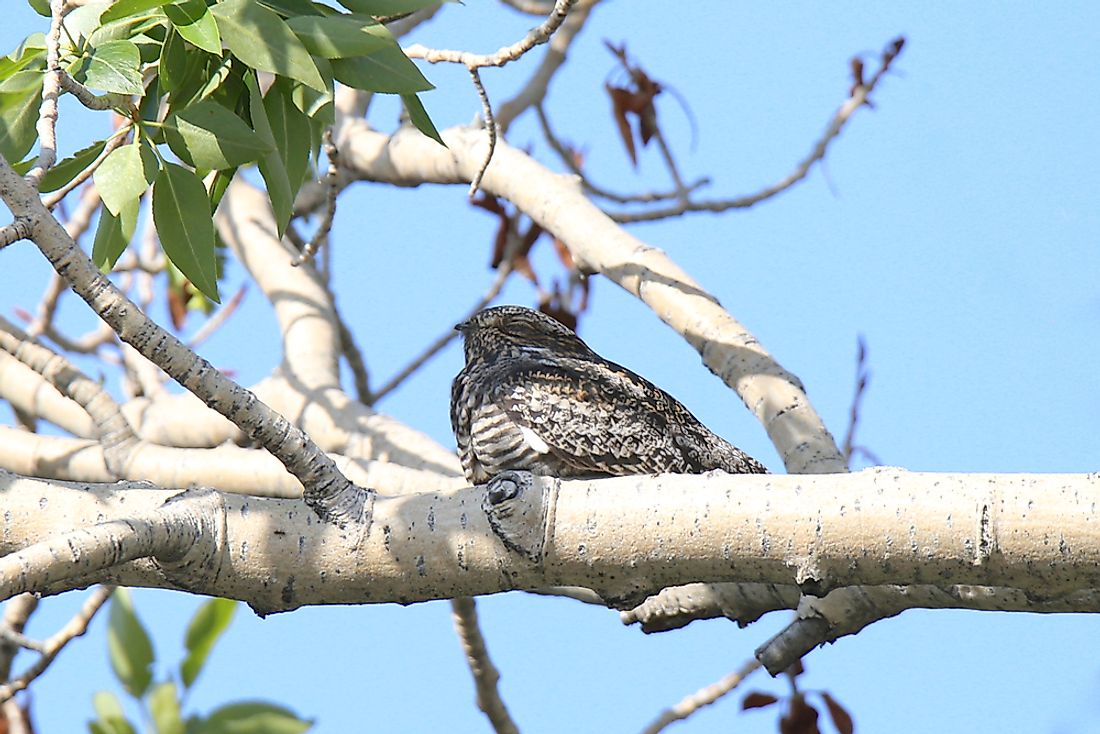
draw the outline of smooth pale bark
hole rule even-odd
[[[840,585],[923,584],[947,588],[960,584],[1011,587],[1033,596],[1049,598],[1100,587],[1100,524],[1094,511],[1100,500],[1100,478],[1093,475],[985,475],[912,473],[889,468],[848,475],[748,476],[672,475],[579,481],[531,478],[525,492],[498,505],[486,504],[499,485],[377,499],[370,528],[350,524],[346,530],[319,521],[301,502],[222,495],[215,524],[224,526],[205,560],[194,563],[184,588],[147,561],[126,564],[106,573],[84,566],[79,584],[107,580],[137,586],[163,586],[246,600],[261,612],[283,611],[306,604],[408,602],[549,586],[590,587],[612,602],[626,602],[661,588],[702,580],[798,584],[816,594]],[[162,490],[93,486],[73,488],[0,474],[0,503],[4,508],[0,552],[6,555],[55,535],[63,528],[77,529],[154,511],[170,495]],[[18,567],[44,579],[34,590],[57,591],[72,587],[52,565],[79,563],[77,557],[51,560],[51,568]],[[500,542],[494,532],[503,523],[511,543],[525,527],[545,542],[526,556]],[[0,588],[7,569],[16,558],[0,559]]]

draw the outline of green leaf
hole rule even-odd
[[[28,0],[28,5],[38,14],[48,18],[51,17],[51,11],[49,5],[49,0]]]
[[[34,33],[27,37],[17,49],[6,57],[0,57],[0,80],[7,79],[15,73],[37,60],[45,58],[45,36],[41,33]]]
[[[149,148],[143,156],[143,147],[138,141],[120,147],[111,152],[93,174],[93,179],[105,206],[116,217],[125,206],[142,195],[155,178],[158,166],[155,156]]]
[[[269,89],[263,100],[264,107],[276,147],[284,165],[292,196],[296,195],[305,178],[308,168],[311,145],[311,133],[309,119],[294,103],[289,83],[284,79],[279,79]]]
[[[116,0],[100,17],[100,22],[103,24],[164,5],[173,0]]]
[[[286,17],[292,17],[302,15],[321,15],[322,11],[309,0],[260,0],[261,3],[266,6]]]
[[[102,151],[107,143],[104,139],[96,142],[85,148],[62,160],[47,171],[41,182],[40,192],[48,193],[61,188],[70,182],[92,162]]]
[[[246,64],[254,68],[279,74],[298,80],[319,91],[324,91],[328,88],[310,54],[279,15],[275,12],[251,0],[225,0],[212,8],[223,40],[233,53]]]
[[[101,27],[100,18],[110,4],[106,2],[92,2],[77,7],[64,16],[60,45],[63,50],[70,50],[79,55],[85,50],[89,37]]]
[[[173,151],[183,160],[197,167],[212,170],[224,169],[255,161],[274,149],[273,145],[259,136],[240,118],[224,107],[210,100],[203,100],[178,111],[167,120],[164,128],[166,140]]]
[[[155,686],[149,693],[148,703],[157,734],[184,734],[184,725],[181,715],[179,696],[174,682],[169,680]]]
[[[341,14],[326,16],[300,16],[291,18],[286,22],[311,53],[326,58],[339,58],[365,55],[384,48],[389,41],[384,35],[370,32],[372,28],[382,28],[376,21]]]
[[[224,706],[213,712],[204,722],[201,731],[205,734],[300,734],[311,728],[312,722],[301,720],[289,710],[272,704],[260,702],[246,702]]]
[[[203,604],[197,611],[189,623],[185,638],[185,646],[188,653],[180,666],[180,676],[185,688],[189,688],[195,681],[214,645],[230,623],[237,608],[237,603],[233,600],[213,598]]]
[[[401,94],[410,94],[435,88],[423,75],[415,64],[393,43],[367,56],[352,58],[333,59],[331,63],[335,78],[350,87],[375,92]]]
[[[214,173],[210,185],[208,194],[210,202],[210,213],[213,216],[224,195],[237,172],[238,168],[233,166],[233,168],[220,170]],[[216,243],[216,248],[220,248],[224,245],[218,239],[220,236],[215,229]]]
[[[416,11],[428,7],[440,4],[441,0],[338,0],[339,4],[352,11],[380,17],[399,15]]]
[[[214,248],[214,228],[209,212],[210,204],[206,189],[194,173],[176,164],[168,163],[159,171],[153,185],[152,206],[154,221],[165,254],[195,286],[213,301],[220,302],[217,287],[217,272]]]
[[[414,94],[402,94],[401,98],[409,114],[410,119],[416,128],[426,135],[445,147],[447,147],[423,105],[418,96]]]
[[[143,93],[140,53],[136,45],[130,40],[112,40],[92,49],[84,64],[85,79],[84,83],[89,87],[109,92],[139,95]]]
[[[99,691],[93,695],[93,705],[98,717],[97,721],[89,723],[90,730],[96,734],[134,734],[135,730],[126,718],[121,705],[114,695],[105,691]]]
[[[0,154],[11,163],[19,162],[31,149],[37,137],[36,127],[41,100],[42,73],[25,71],[17,73],[0,85]],[[20,86],[15,83],[22,79],[28,79],[32,82],[28,88],[8,91],[9,86]]]
[[[215,55],[220,55],[222,51],[222,43],[217,23],[203,0],[184,0],[168,6],[164,9],[169,19],[181,36],[195,46]]]
[[[106,208],[101,210],[91,255],[93,261],[102,272],[107,273],[111,271],[118,259],[129,245],[136,227],[139,210],[139,199],[132,199],[124,206],[117,217]]]
[[[152,677],[151,667],[154,660],[154,654],[149,637],[135,613],[128,590],[124,588],[119,588],[113,593],[110,608],[108,634],[108,647],[111,664],[115,674],[128,692],[136,698],[140,698],[148,688]]]
[[[294,192],[282,154],[277,145],[258,85],[253,73],[246,78],[249,91],[249,103],[251,119],[257,134],[271,146],[271,151],[267,153],[259,160],[258,165],[261,175],[264,179],[276,221],[278,237],[282,236],[292,213]]]
[[[197,81],[198,72],[204,67],[204,54],[195,53],[193,49],[189,49],[180,34],[172,29],[167,35],[161,49],[158,75],[161,89],[170,94],[182,88],[189,82],[193,83]],[[173,102],[178,101],[173,97]]]

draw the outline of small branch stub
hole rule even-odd
[[[506,471],[496,476],[485,485],[486,491],[482,506],[492,530],[507,548],[521,554],[535,563],[542,563],[547,538],[552,530],[550,517],[557,491],[557,480],[549,479],[536,483],[534,475],[525,471]]]

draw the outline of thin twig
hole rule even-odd
[[[497,112],[497,122],[501,131],[506,132],[513,121],[529,108],[541,104],[547,95],[550,83],[556,73],[565,61],[567,50],[584,26],[598,0],[578,0],[565,21],[549,42],[549,46],[538,67],[524,86],[510,99],[499,105]],[[546,15],[549,9],[549,3],[539,3],[546,10],[537,14]],[[514,0],[504,0],[509,3]]]
[[[73,639],[85,633],[92,619],[109,598],[115,587],[107,584],[96,588],[88,597],[79,612],[56,633],[43,643],[43,651],[41,657],[20,676],[9,683],[0,685],[0,702],[7,701],[16,693],[27,688],[29,684],[45,671],[65,646]]]
[[[484,116],[484,122],[488,136],[488,148],[483,165],[479,169],[472,181],[467,196],[472,199],[476,194],[485,173],[491,161],[496,146],[497,138],[496,124],[489,99],[481,80],[477,67],[470,67],[468,69],[482,105]]]
[[[612,213],[611,217],[617,222],[628,223],[658,220],[697,211],[722,212],[730,209],[749,208],[786,190],[805,178],[815,163],[824,159],[830,143],[837,138],[847,123],[858,109],[865,105],[870,105],[870,94],[898,56],[904,43],[904,38],[900,37],[889,45],[882,55],[879,69],[869,80],[857,79],[852,88],[849,97],[834,114],[824,133],[807,156],[797,165],[793,171],[779,181],[751,195],[722,200],[681,202],[672,207],[636,212]]]
[[[553,3],[545,0],[501,0],[502,3],[520,12],[531,15],[544,16],[552,10]]]
[[[678,703],[663,712],[643,730],[643,734],[657,734],[674,722],[685,719],[700,709],[715,702],[733,690],[747,677],[761,666],[760,662],[754,658],[746,663],[738,670],[727,675],[720,680],[697,691],[687,696]]]
[[[593,183],[583,172],[568,148],[556,136],[552,130],[543,106],[536,104],[536,111],[544,136],[548,143],[574,175],[578,176],[584,189],[597,196],[619,203],[627,204],[634,203],[648,203],[680,198],[680,191],[656,192],[648,192],[626,195],[612,192]],[[710,184],[712,180],[706,176],[684,187],[690,193]]]
[[[842,453],[849,470],[854,455],[861,454],[876,464],[881,464],[879,458],[866,447],[855,445],[855,434],[859,422],[861,405],[870,381],[870,371],[867,367],[867,347],[864,339],[861,334],[858,338],[856,381],[855,390],[849,413],[849,422],[845,438],[842,447]]]
[[[328,128],[323,135],[322,144],[328,160],[328,166],[323,181],[326,193],[325,206],[321,221],[310,240],[306,242],[300,253],[292,262],[292,266],[299,266],[311,260],[322,243],[326,241],[332,227],[337,203],[337,196],[339,192],[339,153],[333,140],[332,129]]]
[[[418,43],[403,49],[407,57],[422,59],[431,63],[448,62],[462,64],[470,68],[479,68],[488,66],[499,67],[519,58],[536,46],[546,42],[564,21],[570,9],[577,0],[556,0],[553,10],[543,23],[533,29],[521,40],[509,46],[503,47],[492,54],[479,54],[463,51],[428,48]]]
[[[98,96],[85,86],[77,81],[62,69],[59,83],[61,88],[73,95],[83,106],[91,110],[100,111],[111,109],[120,108],[126,117],[131,117],[136,114],[137,109],[133,103],[131,96],[121,93],[108,93]]]
[[[497,687],[500,676],[490,657],[479,627],[475,599],[468,597],[461,597],[452,600],[453,617],[456,629],[474,679],[478,706],[486,715],[497,734],[518,734],[518,729],[508,712]]]
[[[62,187],[43,198],[43,202],[50,210],[55,206],[73,190],[85,182],[114,150],[122,146],[126,141],[131,125],[126,125],[110,137],[106,142],[104,148],[91,163],[69,182]]]
[[[60,67],[59,45],[64,11],[64,0],[50,0],[51,24],[46,40],[46,71],[43,78],[42,101],[36,126],[39,142],[39,154],[34,166],[24,177],[26,182],[34,188],[38,188],[44,176],[57,160],[56,124],[58,116],[58,98],[60,94],[62,71]]]
[[[377,390],[368,393],[369,399],[366,404],[373,405],[397,387],[454,339],[459,335],[453,328],[449,328],[442,335],[431,344],[418,356]],[[504,260],[500,266],[494,282],[482,297],[469,312],[465,318],[469,318],[484,308],[495,299],[500,292],[512,271],[510,260]]]
[[[30,617],[38,606],[38,599],[34,594],[24,593],[15,596],[5,604],[2,617],[0,617],[0,683],[5,682],[9,679],[13,661],[20,648],[27,649],[37,649],[25,644],[22,633]]]
[[[247,283],[243,283],[233,296],[204,323],[187,342],[188,347],[195,349],[212,336],[228,319],[239,307],[247,291]]]
[[[675,186],[676,198],[682,203],[688,203],[690,190],[684,183],[678,169],[677,165],[670,149],[660,129],[655,127],[652,135],[652,139],[656,140],[659,149],[665,162]]]
[[[42,652],[44,648],[43,643],[39,642],[28,637],[20,632],[15,631],[5,624],[0,624],[0,642],[8,643],[17,647],[38,652]]]
[[[65,358],[34,342],[0,316],[0,348],[39,374],[62,394],[80,405],[92,420],[99,441],[103,448],[104,460],[108,470],[119,479],[123,478],[125,468],[132,453],[140,442],[118,404],[100,384],[84,375]]]
[[[372,399],[369,380],[369,374],[363,354],[354,337],[353,333],[342,316],[341,312],[335,306],[335,300],[333,303],[339,333],[341,353],[345,359],[352,373],[357,399],[364,404],[370,404]]]

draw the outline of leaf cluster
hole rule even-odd
[[[308,730],[313,723],[300,719],[289,710],[266,702],[240,702],[222,706],[205,717],[192,715],[184,719],[182,709],[186,696],[202,670],[216,642],[229,625],[236,610],[236,602],[225,599],[210,599],[199,608],[189,623],[184,640],[186,653],[178,668],[178,680],[170,676],[158,683],[154,682],[153,667],[155,655],[149,636],[135,611],[127,589],[119,588],[113,593],[109,618],[108,647],[111,666],[120,683],[141,709],[148,724],[147,730],[159,734],[229,734],[235,732],[270,732],[274,734],[299,734]],[[89,722],[90,734],[134,734],[137,730],[127,717],[122,704],[114,694],[100,690],[94,695],[95,720]]]
[[[42,192],[59,190],[96,162],[110,143],[113,148],[95,169],[94,180],[104,205],[93,243],[93,259],[104,271],[110,270],[133,238],[143,197],[151,190],[151,214],[167,258],[204,297],[218,302],[218,243],[211,216],[239,168],[255,165],[265,183],[281,236],[290,219],[294,198],[320,154],[322,133],[334,120],[333,95],[335,82],[366,91],[401,95],[413,123],[426,134],[443,143],[416,94],[434,88],[379,20],[436,4],[440,0],[340,0],[339,7],[308,0],[117,0],[85,4],[64,16],[60,50],[61,69],[90,91],[106,93],[123,121],[112,137],[94,142],[53,167],[42,182]],[[20,173],[30,170],[46,66],[45,36],[36,32],[0,62],[0,152]],[[49,14],[40,0],[28,0],[36,10]]]

